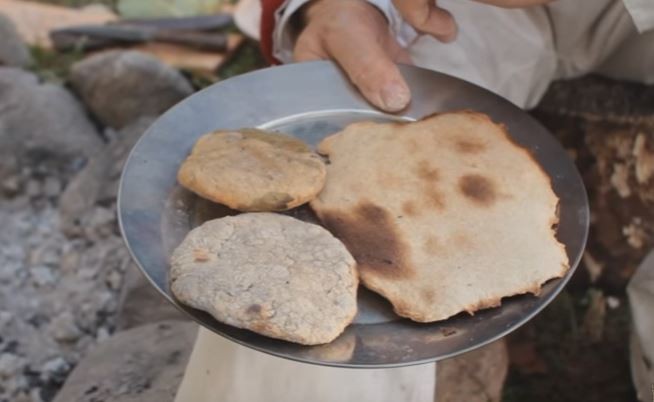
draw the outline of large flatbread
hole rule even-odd
[[[550,279],[563,276],[569,266],[564,246],[556,240],[554,226],[558,221],[558,199],[552,190],[550,180],[529,152],[513,143],[503,127],[492,122],[486,115],[465,111],[437,115],[418,122],[399,124],[356,123],[323,140],[317,151],[329,157],[325,189],[310,204],[324,224],[344,242],[357,261],[362,284],[390,300],[397,314],[422,322],[442,320],[463,311],[470,313],[486,307],[498,306],[503,297],[530,292],[538,295],[542,284]]]
[[[321,226],[304,222],[285,215],[266,213],[248,213],[208,221],[191,231],[173,253],[171,260],[171,290],[181,302],[208,312],[222,322],[272,337],[309,345],[328,343],[335,339],[353,319],[357,311],[356,298],[358,282],[354,260],[343,244]]]

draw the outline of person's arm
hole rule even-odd
[[[395,112],[407,106],[410,100],[410,91],[397,66],[396,62],[411,63],[405,47],[419,32],[429,34],[442,41],[454,40],[457,28],[453,17],[433,0],[310,0],[287,0],[280,5],[275,15],[268,15],[270,25],[278,24],[272,31],[272,38],[264,48],[270,58],[283,62],[330,59],[338,63],[352,82],[372,104],[384,110]],[[551,0],[478,0],[495,6],[508,7],[524,7],[547,3]],[[303,13],[299,35],[291,29],[291,19],[298,11]],[[262,0],[264,4],[272,4],[276,0]]]
[[[261,34],[261,45],[262,51],[267,60],[271,64],[288,63],[293,61],[293,49],[296,37],[296,27],[294,22],[305,19],[299,17],[312,1],[318,0],[260,0],[262,5]],[[357,1],[365,1],[373,6],[384,15],[398,42],[403,46],[408,45],[417,35],[416,31],[406,22],[402,18],[393,5],[391,0],[353,0]]]
[[[262,50],[271,63],[327,59],[335,60],[345,71],[351,80],[371,103],[385,110],[396,111],[406,107],[410,98],[409,90],[398,70],[396,62],[411,63],[404,47],[417,36],[416,32],[403,21],[393,6],[391,0],[262,0],[263,9],[262,20]],[[293,21],[302,12],[300,33],[293,29]]]

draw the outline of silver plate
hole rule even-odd
[[[411,89],[413,100],[409,108],[400,115],[385,115],[366,103],[335,66],[327,62],[313,62],[265,69],[226,80],[197,93],[174,107],[155,122],[135,146],[124,168],[118,203],[121,230],[135,260],[143,273],[164,298],[205,327],[240,344],[281,357],[315,364],[346,367],[390,367],[432,362],[471,350],[501,337],[528,321],[551,301],[571,277],[581,257],[586,242],[589,220],[587,197],[582,181],[574,165],[558,142],[538,123],[527,114],[507,101],[481,88],[446,75],[410,66],[401,66],[401,70]],[[312,144],[352,122],[363,120],[415,120],[432,113],[457,109],[472,109],[489,114],[495,121],[505,124],[515,141],[531,150],[551,178],[554,190],[560,198],[559,240],[565,245],[572,267],[565,277],[546,284],[540,296],[519,296],[505,299],[501,307],[482,311],[472,316],[462,314],[439,323],[419,324],[397,317],[384,299],[361,288],[359,299],[359,313],[355,320],[338,339],[327,345],[308,347],[272,339],[220,323],[207,314],[180,304],[172,296],[168,283],[169,255],[189,230],[206,220],[230,213],[227,209],[203,200],[180,188],[176,182],[177,169],[199,136],[211,130],[258,127],[277,130],[292,134]],[[298,216],[305,217],[306,211],[299,210]]]

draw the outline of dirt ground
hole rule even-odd
[[[602,328],[590,330],[584,320],[590,308],[592,296],[598,294],[596,289],[568,288],[556,300],[534,319],[509,336],[509,345],[511,364],[503,398],[504,402],[516,402],[520,401],[549,402],[586,401],[590,402],[609,401],[635,401],[636,397],[631,381],[628,356],[629,322],[628,305],[623,297],[618,298],[620,305],[614,309],[608,308]],[[599,331],[599,336],[588,332]]]

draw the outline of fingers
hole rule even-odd
[[[372,38],[368,38],[363,32],[359,36],[353,35],[350,41],[332,41],[328,49],[330,54],[343,69],[356,87],[360,90],[364,97],[377,107],[390,112],[395,112],[401,110],[407,106],[410,100],[410,91],[397,66],[385,48]],[[405,51],[401,57],[409,61]]]
[[[447,11],[437,6],[435,0],[393,0],[394,5],[406,21],[417,30],[423,33],[429,34],[444,42],[448,42],[455,39],[457,30],[456,24],[451,14]]]
[[[377,9],[365,2],[332,2],[328,0],[315,2],[313,7],[306,10],[308,23],[297,39],[294,51],[294,60],[301,61],[332,59],[338,63],[352,82],[369,102],[382,109],[391,112],[399,111],[407,106],[410,100],[410,91],[394,61],[410,63],[408,52],[397,43],[390,32],[386,19]]]

